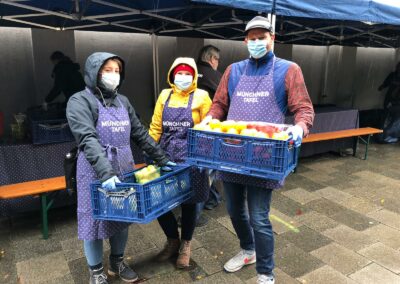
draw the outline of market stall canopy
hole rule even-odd
[[[243,32],[245,24],[253,17],[260,13],[265,14],[275,11],[277,18],[276,26],[277,42],[282,43],[321,45],[337,45],[387,47],[400,47],[400,3],[396,0],[340,0],[336,1],[292,0],[182,0],[155,1],[145,0],[130,1],[126,0],[113,0],[109,1],[97,0],[18,0],[14,1],[6,0],[0,0],[0,26],[27,27],[34,27],[51,29],[60,31],[65,30],[81,30],[123,32],[137,32],[169,36],[214,38],[238,40],[243,39]]]

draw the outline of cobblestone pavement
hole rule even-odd
[[[385,145],[371,144],[367,161],[351,156],[341,156],[329,153],[299,160],[298,172],[291,174],[282,190],[274,192],[271,213],[275,236],[276,283],[336,283],[400,284],[400,144]],[[57,208],[50,212],[50,239],[41,240],[39,212],[30,213],[12,219],[11,228],[8,219],[2,219],[0,225],[0,283],[88,283],[88,273],[81,242],[76,237],[76,220],[74,208]],[[223,203],[215,209],[204,213],[210,218],[209,224],[195,230],[191,267],[186,270],[176,270],[173,262],[155,263],[154,257],[164,244],[165,238],[156,221],[146,225],[131,225],[125,260],[140,274],[142,283],[187,283],[195,281],[199,283],[256,283],[255,265],[251,265],[235,273],[223,272],[223,263],[238,252],[239,244]],[[107,266],[108,244],[105,244],[105,266]],[[110,283],[123,283],[116,279],[110,278]]]

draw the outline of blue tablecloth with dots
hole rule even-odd
[[[65,154],[75,146],[75,142],[67,142],[62,143],[39,145],[27,144],[5,145],[0,145],[0,185],[12,184],[22,182],[60,176],[64,175],[63,164]],[[32,197],[24,197],[22,198],[4,200],[0,200],[0,217],[9,216],[18,213],[40,209],[40,199]],[[54,199],[54,207],[69,205],[76,203],[74,197],[69,196],[67,192],[56,192],[61,196]],[[143,163],[144,161],[142,154],[138,147],[132,143],[132,149],[134,157],[136,163]]]

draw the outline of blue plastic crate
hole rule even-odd
[[[188,157],[187,162],[196,166],[210,168],[223,171],[276,180],[282,180],[293,171],[297,164],[297,159],[299,150],[289,141],[250,137],[232,134],[212,132],[189,129],[188,136]]]
[[[106,220],[131,222],[136,223],[148,223],[165,213],[191,198],[193,194],[193,190],[190,186],[190,170],[191,166],[185,165],[179,165],[171,172],[161,172],[161,177],[144,184],[140,184],[135,182],[134,172],[125,175],[122,183],[117,185],[117,189],[110,191],[101,188],[101,182],[96,182],[91,185],[91,191],[93,215],[95,219]]]
[[[72,141],[74,140],[74,138],[69,127],[67,119],[56,119],[52,120],[31,120],[31,124],[32,144],[41,144],[58,143]]]

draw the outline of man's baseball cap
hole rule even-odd
[[[273,33],[273,29],[272,25],[268,19],[264,17],[260,16],[256,16],[248,22],[245,29],[245,33],[252,29],[259,28],[265,29]]]

